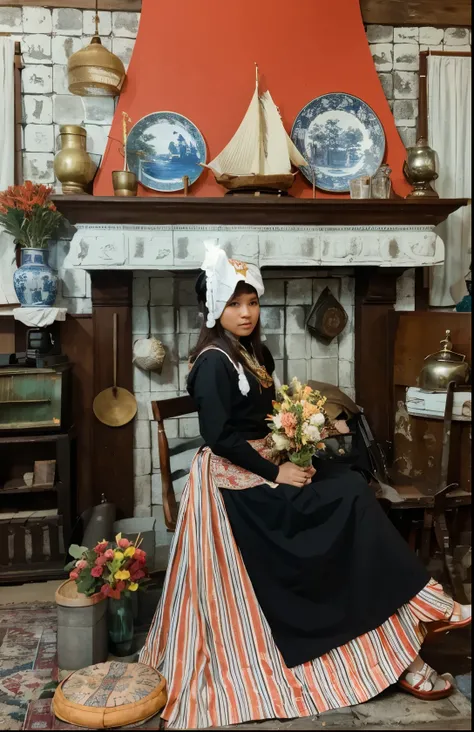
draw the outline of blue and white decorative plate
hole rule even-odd
[[[180,191],[184,188],[183,177],[188,176],[190,185],[196,181],[203,171],[200,163],[206,163],[206,146],[202,135],[196,126],[187,118],[177,113],[164,111],[150,114],[144,117],[135,124],[128,135],[126,148],[129,169],[136,174],[139,182],[155,191],[166,192]]]
[[[314,174],[316,187],[329,192],[346,192],[350,190],[349,183],[351,179],[366,175],[371,176],[376,172],[382,162],[385,149],[385,137],[382,124],[370,107],[361,99],[345,93],[330,93],[314,99],[303,108],[296,118],[291,133],[291,139],[310,165],[301,168],[301,172],[312,183]]]

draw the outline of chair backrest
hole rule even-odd
[[[158,444],[160,468],[161,472],[162,490],[163,509],[166,528],[170,531],[174,531],[176,527],[178,508],[172,481],[169,444],[165,429],[164,420],[171,418],[183,416],[196,412],[196,406],[193,400],[190,396],[180,397],[160,400],[152,402],[152,408],[154,419],[158,424]]]

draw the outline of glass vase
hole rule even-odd
[[[133,610],[132,597],[123,594],[119,600],[109,598],[108,613],[108,623],[109,649],[112,654],[119,657],[129,656],[132,652],[134,629]]]

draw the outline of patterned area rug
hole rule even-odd
[[[55,603],[34,603],[26,605],[23,604],[0,606],[0,730],[21,730],[28,710],[28,705],[39,700],[43,703],[50,702],[58,682],[58,670],[56,662],[56,638],[57,616]]]
[[[31,603],[0,606],[0,730],[80,730],[87,729],[65,723],[55,718],[52,709],[52,697],[61,677],[57,664],[57,612],[55,603]],[[159,730],[162,726],[161,718],[157,715],[141,725],[134,725],[132,729],[136,728],[152,730]]]

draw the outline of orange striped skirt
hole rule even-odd
[[[427,632],[425,622],[450,618],[453,610],[453,601],[434,580],[379,627],[316,659],[292,668],[287,668],[274,642],[269,626],[260,608],[233,535],[220,491],[213,477],[210,449],[206,448],[199,451],[194,459],[188,483],[183,493],[162,596],[139,661],[157,668],[168,682],[168,699],[162,715],[168,729],[190,729],[223,726],[266,719],[303,717],[364,702],[377,695],[397,680],[418,654]]]

